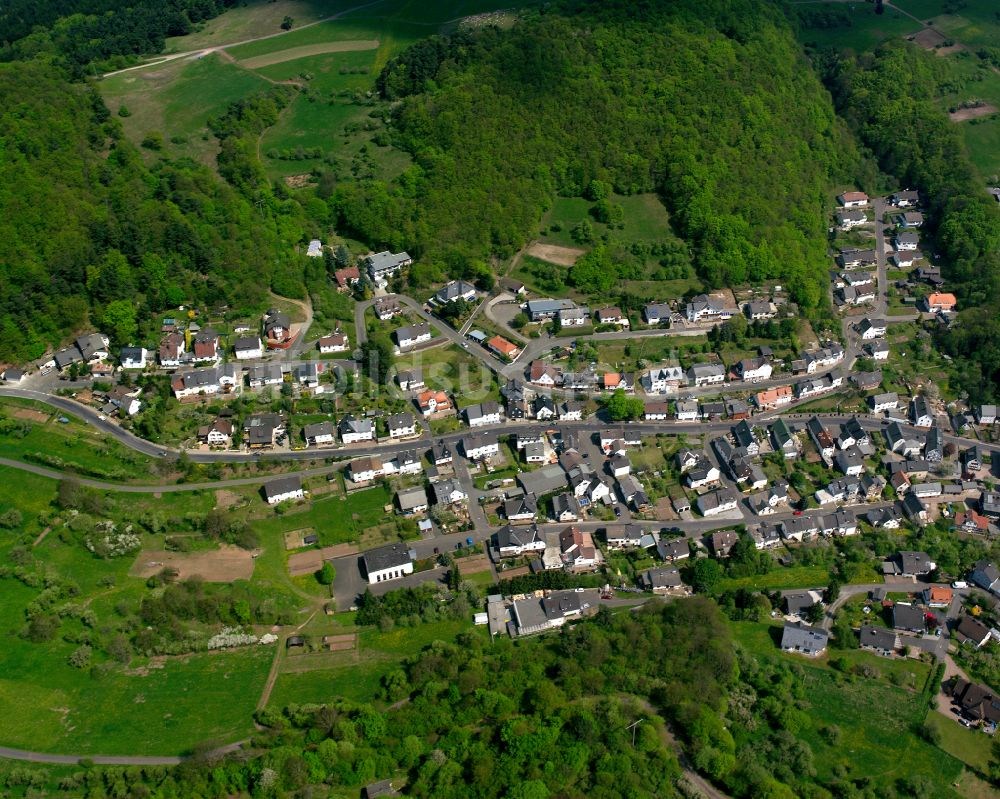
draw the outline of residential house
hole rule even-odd
[[[930,428],[934,422],[934,416],[928,400],[924,395],[916,395],[911,402],[911,418],[914,426]]]
[[[923,633],[926,629],[926,618],[924,612],[919,607],[906,603],[896,602],[892,609],[893,626],[895,629],[913,633]]]
[[[531,321],[536,322],[554,319],[560,311],[576,307],[572,301],[567,299],[539,299],[535,300],[529,300],[524,306]]]
[[[642,586],[656,595],[663,595],[680,591],[684,588],[679,570],[675,568],[660,568],[647,569],[639,575],[639,581]]]
[[[893,241],[894,248],[898,251],[915,250],[919,248],[920,237],[918,233],[910,231],[904,231],[896,234]]]
[[[365,419],[357,419],[349,414],[343,417],[338,425],[338,429],[341,439],[344,444],[351,444],[363,441],[375,441],[375,432],[373,423],[369,420]]]
[[[652,369],[642,380],[647,393],[663,394],[674,393],[685,381],[685,372],[680,366],[666,366]]]
[[[249,386],[252,388],[260,388],[273,385],[281,385],[284,381],[284,376],[280,364],[264,364],[257,366],[251,367],[248,373]]]
[[[842,230],[848,231],[856,227],[863,225],[868,222],[868,217],[863,211],[854,209],[841,210],[836,213],[836,220],[838,227]]]
[[[725,368],[722,364],[705,363],[703,364],[694,364],[687,371],[687,376],[690,383],[696,387],[713,384],[720,384],[724,382],[726,374]]]
[[[462,442],[465,457],[471,461],[482,461],[499,454],[499,441],[496,432],[490,431],[486,431],[479,433],[471,434],[465,437]]]
[[[773,369],[772,365],[765,358],[759,357],[743,359],[736,364],[735,371],[741,380],[752,383],[770,379]]]
[[[995,564],[990,561],[984,560],[980,560],[974,564],[969,578],[972,583],[989,592],[995,594],[1000,595],[1000,571]]]
[[[221,360],[222,353],[220,346],[220,337],[214,330],[207,328],[198,332],[193,339],[192,350],[195,362],[205,362],[209,361],[217,363]]]
[[[415,553],[404,543],[398,542],[366,552],[363,556],[365,570],[369,584],[377,584],[388,580],[397,579],[413,573]]]
[[[746,303],[743,308],[745,314],[751,321],[755,321],[774,318],[777,314],[777,310],[773,302],[767,301],[752,301]]]
[[[91,333],[78,337],[75,341],[76,346],[84,362],[93,365],[106,361],[110,354],[109,347],[110,341],[108,337],[101,333]]]
[[[427,512],[429,505],[427,494],[424,488],[422,486],[405,489],[397,492],[396,501],[402,515],[407,516],[411,516]]]
[[[557,417],[558,413],[555,403],[552,398],[546,395],[537,395],[531,403],[532,414],[537,421],[548,421]]]
[[[379,285],[385,286],[389,279],[404,268],[411,265],[414,260],[405,252],[394,254],[387,251],[378,252],[364,257],[364,264],[372,281]]]
[[[263,326],[264,336],[267,340],[280,343],[285,342],[291,339],[291,321],[289,315],[275,308],[271,308],[265,314],[263,320]]]
[[[430,341],[432,337],[430,325],[427,323],[421,323],[414,325],[401,327],[395,330],[393,334],[400,349],[412,347],[423,342]]]
[[[889,199],[890,204],[900,208],[912,207],[919,204],[919,193],[915,190],[902,190],[891,195]]]
[[[977,650],[981,648],[991,639],[990,629],[980,621],[969,615],[963,615],[955,627],[953,631],[954,638],[961,644],[973,645]]]
[[[868,342],[865,346],[865,351],[874,361],[884,361],[888,359],[890,351],[888,343],[883,339],[878,339]]]
[[[171,332],[166,335],[159,345],[159,360],[162,367],[169,368],[173,368],[180,365],[182,356],[184,355],[186,350],[185,339],[182,334],[175,332]]]
[[[554,496],[552,501],[553,513],[553,517],[556,521],[561,522],[578,521],[582,512],[580,503],[576,496],[568,492]]]
[[[949,313],[954,312],[957,304],[957,300],[954,294],[934,292],[928,295],[923,301],[921,306],[924,311],[932,313]]]
[[[950,606],[954,597],[954,593],[952,588],[945,586],[931,586],[923,591],[924,602],[930,607],[935,608],[946,608]]]
[[[403,308],[399,299],[394,296],[382,297],[375,300],[374,309],[377,317],[382,321],[387,321],[402,313]]]
[[[934,425],[929,430],[925,438],[924,453],[924,458],[930,463],[935,463],[940,462],[943,458],[943,440],[940,428]]]
[[[850,191],[839,195],[837,199],[841,206],[845,208],[858,208],[866,206],[869,202],[869,198],[866,193],[859,191]]]
[[[389,436],[394,439],[416,435],[416,422],[412,413],[405,412],[388,415],[387,425]]]
[[[571,568],[588,568],[597,565],[597,550],[593,543],[591,535],[571,526],[563,530],[559,535],[559,543],[561,559],[565,566]]]
[[[444,479],[431,484],[431,489],[434,495],[436,505],[444,506],[457,504],[467,500],[468,496],[457,479]]]
[[[147,364],[147,351],[141,347],[130,347],[121,347],[119,359],[122,369],[145,369]]]
[[[803,590],[799,591],[791,591],[786,593],[783,598],[786,614],[794,617],[801,618],[805,612],[818,603],[822,605],[822,594],[816,590]]]
[[[738,498],[734,492],[727,488],[721,488],[714,491],[709,492],[698,497],[696,505],[700,513],[706,517],[714,516],[737,508]]]
[[[422,369],[418,367],[414,367],[416,368],[399,371],[396,376],[396,381],[402,391],[413,391],[423,389],[425,385],[422,375]]]
[[[774,451],[781,452],[786,459],[791,459],[797,457],[799,451],[798,442],[787,423],[783,418],[778,418],[770,427],[770,433]]]
[[[514,527],[508,524],[500,528],[493,536],[494,547],[501,558],[519,557],[527,553],[539,553],[544,551],[546,547],[545,541],[539,534],[536,524],[520,527]]]
[[[563,376],[561,370],[556,367],[539,360],[535,360],[530,364],[528,378],[531,383],[545,387],[552,387],[559,385],[563,382]]]
[[[954,529],[969,533],[988,534],[990,526],[990,520],[986,517],[973,510],[965,512],[960,511],[955,514],[954,521]]]
[[[885,435],[888,447],[891,451],[901,455],[906,458],[914,457],[920,454],[923,448],[923,443],[913,436],[908,436],[903,430],[898,422],[894,421],[885,429]]]
[[[669,410],[669,403],[665,402],[653,402],[645,404],[643,417],[645,421],[664,421],[668,419],[670,415]]]
[[[450,465],[453,461],[453,455],[450,446],[443,440],[440,439],[432,444],[431,453],[431,459],[435,466]]]
[[[464,411],[468,425],[474,428],[494,424],[499,424],[502,420],[503,416],[501,407],[497,401],[490,400],[485,402],[466,407]]]
[[[381,477],[386,473],[382,462],[380,458],[373,456],[353,460],[348,466],[348,473],[352,482],[359,483],[366,483]]]
[[[472,302],[476,297],[476,287],[462,280],[453,280],[440,289],[433,295],[432,300],[436,305],[443,305],[461,300],[465,302]]]
[[[864,464],[862,455],[857,446],[853,446],[840,451],[835,455],[834,460],[836,467],[847,476],[855,477],[860,475],[864,470]]]
[[[444,391],[426,390],[417,395],[417,404],[422,413],[425,418],[437,414],[442,414],[453,410],[453,406],[451,400]]]
[[[868,398],[868,403],[872,413],[880,413],[891,410],[897,410],[899,403],[898,394],[895,392],[887,392],[885,393],[873,395]]]
[[[855,327],[863,340],[872,340],[886,336],[887,326],[885,320],[879,319],[865,318]]]
[[[608,467],[609,471],[615,478],[619,478],[631,473],[631,463],[627,455],[623,453],[617,453],[610,458],[608,462]]]
[[[983,404],[976,407],[975,415],[977,423],[981,425],[991,425],[996,423],[997,419],[997,406],[992,404]]]
[[[501,336],[496,335],[487,341],[487,348],[503,358],[510,360],[516,359],[520,353],[520,348],[513,343]]]
[[[672,315],[672,311],[670,305],[666,303],[652,303],[646,305],[643,311],[644,319],[647,325],[653,326],[665,323],[669,323]]]
[[[332,422],[327,421],[323,422],[306,425],[303,430],[307,444],[312,445],[317,445],[330,444],[334,443],[335,430]]]
[[[221,391],[220,376],[218,370],[214,368],[198,369],[174,376],[171,381],[171,387],[176,398],[181,400],[193,397],[210,396],[217,394]]]
[[[580,307],[566,308],[559,311],[557,315],[560,328],[575,327],[581,327],[590,324],[590,312],[589,307]]]
[[[344,333],[336,332],[328,336],[322,337],[318,340],[318,347],[321,354],[330,354],[344,352],[349,349],[349,337]]]
[[[508,499],[504,502],[502,508],[504,517],[511,523],[521,523],[534,522],[537,518],[537,497],[533,494],[522,494],[521,496]]]
[[[732,317],[734,310],[724,307],[721,301],[713,297],[703,294],[695,297],[686,305],[686,313],[688,321],[692,323],[725,321]]]
[[[684,479],[687,486],[692,489],[697,489],[717,483],[721,478],[721,471],[706,456],[702,455],[698,460],[696,464],[685,472]]]
[[[268,504],[273,505],[289,500],[303,499],[305,494],[299,475],[290,475],[269,481],[263,485],[264,496]]]
[[[360,281],[360,270],[356,264],[351,266],[335,270],[334,274],[334,278],[339,292],[347,292]]]
[[[230,447],[232,443],[232,438],[234,430],[233,424],[229,419],[217,418],[208,425],[199,428],[198,436],[199,440],[211,447]]]
[[[820,455],[823,459],[828,461],[833,457],[835,449],[835,443],[833,437],[823,424],[818,417],[814,416],[807,421],[807,430],[817,449]]]
[[[657,542],[656,547],[657,553],[665,562],[672,563],[689,559],[691,555],[690,545],[688,539],[684,537],[672,539],[662,539]]]
[[[828,645],[829,634],[821,628],[809,626],[803,622],[786,622],[783,629],[781,644],[782,651],[801,654],[811,657],[818,657],[824,653]]]
[[[616,325],[622,327],[630,327],[630,322],[626,314],[624,314],[620,308],[613,306],[609,306],[597,310],[595,314],[598,324],[605,325]]]
[[[642,528],[636,524],[627,524],[623,525],[612,525],[605,529],[605,538],[609,549],[618,550],[629,548],[639,547],[645,534]]]
[[[779,386],[779,387],[754,394],[754,402],[759,410],[769,410],[778,408],[791,403],[793,396],[793,392],[791,386]]]
[[[748,421],[743,420],[733,427],[732,433],[737,445],[745,450],[747,455],[754,456],[758,455],[760,451],[760,447],[755,430],[751,426]]]
[[[899,640],[896,632],[887,628],[868,625],[862,625],[860,630],[859,641],[862,649],[874,652],[884,657],[892,657],[899,646]]]
[[[860,267],[870,267],[877,265],[877,252],[873,249],[867,249],[863,250],[855,249],[848,249],[842,251],[837,258],[838,264],[845,269],[852,269]]]
[[[233,347],[236,360],[246,360],[257,359],[263,357],[263,344],[258,336],[245,336],[235,339]]]
[[[914,496],[922,499],[927,498],[933,498],[941,496],[942,492],[942,486],[940,482],[930,482],[926,483],[920,483],[912,486],[910,493]]]
[[[602,388],[606,391],[614,391],[619,389],[630,393],[634,391],[635,387],[635,381],[634,374],[625,372],[614,372],[612,373],[604,373],[602,381]]]
[[[1000,519],[1000,492],[990,491],[981,491],[979,503],[981,513],[993,520]]]
[[[699,408],[697,400],[685,400],[683,401],[677,401],[675,405],[675,413],[677,421],[697,421],[699,414]]]

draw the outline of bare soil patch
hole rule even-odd
[[[284,541],[286,550],[298,549],[307,545],[304,542],[304,537],[314,531],[313,527],[308,527],[284,532]]]
[[[993,114],[1000,110],[996,105],[987,103],[983,105],[969,108],[962,108],[954,112],[949,113],[949,119],[954,122],[960,122]]]
[[[333,41],[295,47],[246,59],[238,62],[243,67],[250,69],[256,69],[305,57],[340,52],[352,52],[377,49],[381,43],[377,40],[355,40],[351,41]]]
[[[941,47],[947,39],[942,33],[930,27],[926,27],[915,34],[907,38],[925,49],[930,50],[936,47]]]
[[[220,489],[215,492],[216,502],[216,508],[221,509],[226,509],[239,504],[241,498],[237,493],[222,489]]]
[[[322,642],[327,651],[335,652],[344,651],[349,651],[355,649],[357,645],[357,639],[356,634],[331,635],[323,636]]]
[[[463,558],[456,560],[460,574],[465,575],[479,573],[490,570],[490,563],[488,558],[484,553]]]
[[[51,415],[35,409],[19,407],[13,407],[8,409],[8,413],[12,416],[19,419],[44,423],[49,420]]]
[[[232,545],[221,545],[219,550],[187,553],[170,552],[162,550],[145,550],[140,552],[130,571],[131,576],[147,578],[169,567],[178,570],[178,579],[182,580],[195,576],[199,577],[208,582],[231,582],[242,579],[249,580],[253,573],[254,563],[251,552]]]
[[[531,571],[529,566],[521,566],[499,572],[499,576],[501,580],[508,579],[529,574]]]
[[[339,544],[326,547],[293,554],[288,557],[288,569],[291,576],[300,576],[317,572],[322,566],[324,561],[357,554],[358,550],[356,546],[348,544]]]
[[[548,244],[534,243],[526,250],[526,254],[562,266],[571,266],[575,264],[576,260],[584,254],[585,250],[580,249]]]
[[[306,186],[313,182],[313,176],[309,173],[304,174],[286,176],[284,180],[287,186],[291,188],[301,188]]]

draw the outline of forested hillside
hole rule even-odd
[[[235,0],[47,0],[5,0],[0,7],[0,60],[29,58],[41,51],[55,53],[70,70],[77,74],[84,73],[92,63],[158,52],[163,49],[166,37],[184,35],[192,30],[195,23],[214,17],[235,4]]]
[[[207,169],[191,162],[162,163],[147,169],[95,92],[85,85],[70,83],[59,68],[38,61],[0,64],[0,317],[0,360],[20,360],[39,356],[46,346],[87,323],[104,324],[119,342],[127,342],[137,315],[191,301],[259,303],[277,274],[284,288],[301,291],[303,263],[293,255],[292,245],[302,236],[301,208],[297,203],[280,204],[265,194],[258,209]]]
[[[774,278],[785,282],[804,307],[819,305],[825,286],[825,221],[833,184],[858,180],[859,159],[833,112],[829,98],[803,58],[780,13],[765,2],[697,2],[647,3],[641,16],[628,4],[568,2],[552,13],[529,14],[510,30],[486,29],[474,36],[428,40],[389,63],[378,82],[386,98],[403,98],[394,115],[396,143],[413,154],[416,164],[395,184],[347,185],[335,197],[341,223],[366,240],[410,248],[425,259],[425,268],[435,270],[488,254],[509,255],[530,237],[554,195],[583,195],[596,180],[623,194],[654,191],[661,193],[680,233],[693,244],[697,271],[713,287]]]
[[[870,148],[879,156],[883,170],[897,177],[902,185],[919,189],[930,207],[930,231],[941,255],[948,287],[956,293],[962,310],[953,329],[941,332],[940,339],[954,356],[965,358],[962,374],[963,386],[975,400],[995,399],[1000,381],[1000,208],[986,192],[970,162],[958,130],[934,101],[947,74],[938,56],[901,41],[880,46],[873,54],[849,60],[827,62],[827,77],[842,112]]]

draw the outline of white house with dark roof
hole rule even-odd
[[[408,253],[404,252],[394,254],[388,251],[376,252],[365,257],[364,264],[372,281],[381,286],[385,285],[389,279],[402,269],[412,264],[413,260]]]
[[[264,496],[268,504],[273,505],[286,501],[304,498],[305,492],[302,486],[301,479],[298,475],[288,475],[265,483],[263,487]]]
[[[416,434],[416,422],[412,413],[406,412],[389,415],[387,421],[388,433],[391,438],[399,438],[411,436]]]
[[[364,419],[357,419],[349,414],[342,418],[338,426],[338,431],[343,443],[350,444],[365,441],[374,441],[375,437],[374,425],[370,420]]]
[[[427,341],[431,341],[432,335],[429,323],[420,323],[415,325],[402,327],[396,330],[393,334],[400,348],[408,348]]]
[[[398,542],[364,553],[363,560],[369,584],[377,584],[388,580],[397,579],[413,573],[415,553],[406,544]]]
[[[237,360],[246,360],[255,359],[263,357],[263,346],[261,340],[258,336],[246,336],[237,338],[234,342],[234,355]]]
[[[308,445],[322,445],[333,444],[335,439],[335,429],[333,423],[328,421],[306,425],[303,429],[303,433]]]

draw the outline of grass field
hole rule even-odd
[[[428,388],[444,390],[455,398],[458,406],[462,407],[489,399],[500,400],[499,388],[494,379],[493,373],[479,361],[473,358],[454,345],[447,345],[395,357],[394,366],[397,371],[420,367],[423,371],[423,378]],[[479,345],[470,343],[470,347]]]
[[[850,24],[825,28],[801,24],[798,36],[803,43],[822,47],[833,47],[840,50],[849,49],[859,53],[871,49],[880,42],[890,38],[907,36],[920,30],[920,24],[899,11],[890,8],[883,15],[875,15],[873,4],[866,2],[842,2],[835,1],[811,3],[803,7],[806,13],[845,12]]]
[[[50,406],[26,400],[6,398],[0,400],[0,415],[20,421],[30,426],[30,430],[23,438],[18,434],[0,434],[0,449],[4,457],[30,462],[60,470],[100,478],[112,478],[126,482],[138,478],[148,481],[152,476],[152,459],[126,447],[75,416],[58,412]],[[59,418],[68,419],[66,423],[58,422]]]
[[[279,675],[269,703],[271,707],[281,708],[291,703],[318,703],[341,697],[367,702],[376,701],[379,697],[381,677],[395,667],[405,658],[418,652],[436,640],[452,642],[463,631],[482,631],[473,627],[470,621],[441,621],[409,627],[399,627],[384,633],[375,628],[364,628],[360,631],[358,652],[339,655],[342,665],[325,667],[304,671],[283,671]],[[289,659],[283,668],[301,668]],[[316,659],[318,663],[327,664],[327,660]]]
[[[174,156],[189,155],[207,164],[213,164],[218,143],[208,130],[207,123],[209,119],[222,113],[229,105],[267,88],[270,84],[263,78],[224,60],[216,53],[192,61],[183,59],[158,67],[124,73],[101,81],[98,86],[113,114],[122,106],[129,108],[130,116],[121,119],[126,133],[134,141],[139,142],[151,131],[161,131],[164,141],[163,152]]]
[[[935,710],[930,710],[925,722],[937,729],[941,735],[940,748],[972,767],[984,773],[989,773],[990,757],[994,738],[979,731],[966,728]]]
[[[373,488],[356,492],[346,497],[339,495],[325,496],[309,503],[304,510],[296,510],[252,522],[265,544],[275,546],[285,531],[312,527],[320,538],[320,544],[325,546],[357,540],[366,530],[377,526],[385,520],[384,506],[392,502],[392,493],[383,483]]]
[[[765,575],[741,578],[727,578],[720,580],[715,589],[718,593],[745,588],[759,590],[766,589],[770,590],[779,589],[812,588],[825,585],[829,580],[829,569],[821,566],[795,566],[791,567],[777,567]]]
[[[963,774],[963,763],[912,733],[926,716],[926,700],[920,692],[929,669],[926,664],[908,661],[888,661],[860,651],[832,651],[830,655],[816,660],[779,653],[773,636],[780,635],[780,625],[741,623],[731,624],[736,641],[759,660],[780,659],[798,666],[805,684],[805,711],[813,723],[797,735],[811,746],[818,775],[822,780],[830,779],[835,769],[849,775],[849,779],[868,778],[876,788],[890,786],[903,778],[920,777],[925,779],[934,787],[929,795],[942,799],[956,799],[961,795],[952,786]],[[848,664],[865,664],[875,668],[878,675],[869,679],[838,672],[827,665],[827,658],[845,658]],[[831,746],[820,734],[820,729],[835,725],[840,731],[837,743]],[[894,676],[894,669],[906,670],[913,678]],[[916,690],[902,686],[913,684]]]

